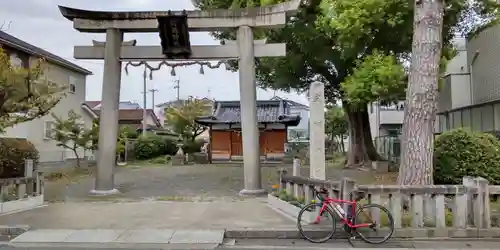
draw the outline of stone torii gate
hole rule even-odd
[[[244,160],[244,189],[240,191],[240,195],[254,195],[264,193],[261,182],[259,147],[259,134],[257,121],[256,98],[255,57],[286,56],[286,44],[265,44],[265,41],[254,41],[252,28],[277,28],[285,25],[287,16],[295,14],[300,4],[301,0],[295,0],[265,7],[256,7],[227,10],[201,11],[180,11],[116,12],[85,10],[59,6],[61,14],[73,23],[76,30],[89,33],[106,33],[106,42],[94,42],[93,46],[74,46],[74,59],[104,59],[102,102],[100,121],[100,126],[103,130],[99,135],[99,151],[97,157],[97,168],[95,188],[90,192],[95,195],[109,195],[119,192],[115,189],[113,168],[115,164],[115,156],[118,127],[118,112],[120,92],[122,61],[159,61],[172,60],[165,57],[162,46],[137,46],[135,41],[123,42],[123,34],[127,32],[134,33],[152,33],[159,32],[159,17],[187,15],[187,26],[190,31],[218,31],[237,28],[237,41],[215,46],[190,46],[191,56],[183,60],[206,60],[239,59],[239,78]]]

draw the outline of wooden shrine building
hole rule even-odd
[[[209,159],[214,160],[241,160],[243,155],[242,144],[240,101],[215,101],[213,107],[213,111],[211,116],[198,117],[195,122],[209,127],[210,146],[209,155]],[[262,160],[277,160],[283,158],[285,150],[285,144],[287,141],[287,130],[289,126],[297,126],[301,119],[300,115],[290,113],[287,102],[282,100],[266,100],[264,101],[257,101],[257,113],[259,132],[260,155]]]

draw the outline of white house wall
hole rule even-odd
[[[15,138],[22,138],[27,139],[29,135],[29,129],[30,131],[29,123],[20,123],[22,124],[17,124],[14,126],[10,128],[7,128],[4,134],[0,134],[0,138],[4,137]]]
[[[60,101],[51,111],[58,116],[67,119],[68,111],[72,110],[83,117],[84,124],[87,128],[91,128],[92,124],[92,118],[87,112],[83,110],[81,105],[85,100],[85,89],[86,79],[85,75],[73,71],[50,63],[44,77],[51,81],[68,86],[72,82],[76,88],[75,93],[67,93],[67,96]],[[68,158],[74,158],[74,154],[70,151],[57,146],[55,141],[45,138],[44,135],[45,122],[54,121],[53,117],[50,114],[38,119],[19,125],[25,131],[23,135],[30,141],[33,143],[40,153],[40,162],[55,162],[64,160]],[[16,136],[21,134],[20,129],[16,127],[9,131],[5,136],[6,137]],[[79,155],[84,156],[84,150],[80,150]]]

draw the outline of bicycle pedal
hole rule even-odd
[[[351,240],[355,240],[356,238],[356,236],[352,236],[348,239]]]

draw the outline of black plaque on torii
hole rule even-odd
[[[173,15],[171,11],[168,11],[168,16],[159,16],[157,17],[162,49],[163,54],[169,59],[186,59],[190,58],[192,53],[190,44],[190,40],[187,21],[188,17],[186,11],[184,10],[181,15]]]

